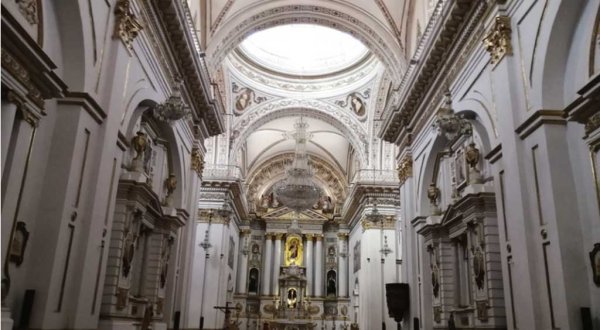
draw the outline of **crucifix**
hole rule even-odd
[[[225,329],[229,329],[230,325],[230,321],[231,313],[232,310],[239,310],[235,307],[231,307],[229,306],[230,302],[226,302],[225,306],[214,306],[214,308],[222,311],[225,313],[224,328]]]

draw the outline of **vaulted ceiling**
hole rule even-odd
[[[294,150],[294,141],[286,137],[286,133],[293,131],[295,121],[302,116],[308,124],[312,137],[308,144],[308,153],[316,160],[327,163],[335,174],[336,180],[341,179],[347,184],[354,171],[360,168],[377,168],[379,162],[371,158],[377,153],[373,135],[391,90],[399,83],[406,64],[404,52],[402,28],[407,7],[404,0],[337,0],[327,1],[309,0],[301,2],[284,0],[263,1],[237,0],[208,1],[204,12],[211,23],[202,39],[205,45],[209,68],[228,113],[228,163],[241,167],[244,173],[258,173]]]

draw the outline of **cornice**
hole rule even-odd
[[[54,71],[57,67],[44,51],[4,6],[2,6],[2,54],[1,59],[2,73],[1,77],[2,81],[3,93],[11,91],[22,101],[21,111],[25,111],[36,121],[45,114],[44,109],[44,101],[47,99],[63,97],[68,87]]]
[[[192,33],[193,23],[186,3],[180,1],[160,0],[151,1],[161,19],[160,23],[163,31],[168,31],[165,34],[167,43],[172,51],[189,95],[191,96],[195,120],[203,121],[208,131],[209,136],[219,135],[224,132],[223,114],[226,112],[219,98],[212,98],[212,84],[199,42],[196,35]]]
[[[392,106],[395,101],[399,105],[394,109],[389,109],[378,136],[386,141],[404,146],[409,144],[413,134],[417,133],[418,129],[413,122],[416,117],[426,118],[418,111],[425,100],[429,103],[437,103],[427,96],[433,90],[441,88],[434,82],[451,70],[458,70],[461,66],[456,63],[458,58],[466,56],[463,48],[469,38],[475,26],[480,23],[483,13],[487,7],[485,2],[473,0],[456,0],[446,2],[449,7],[441,9],[444,13],[438,29],[432,32],[429,43],[423,49],[405,76],[396,97],[390,101]],[[462,52],[457,51],[459,48]]]

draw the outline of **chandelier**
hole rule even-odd
[[[288,135],[296,141],[294,158],[291,166],[286,171],[288,177],[276,184],[274,189],[277,197],[283,205],[297,212],[308,209],[317,202],[320,197],[320,189],[312,182],[313,174],[308,162],[308,156],[306,150],[306,145],[307,141],[311,136],[307,132],[308,124],[303,121],[301,117],[294,125],[296,130]]]

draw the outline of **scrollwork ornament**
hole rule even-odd
[[[15,0],[18,6],[21,13],[25,18],[30,25],[36,25],[38,22],[38,0]]]
[[[406,156],[400,163],[397,169],[399,182],[400,182],[400,186],[404,184],[408,178],[412,176],[412,165],[413,167],[412,157],[408,156]]]
[[[597,113],[588,118],[585,124],[585,132],[586,136],[588,136],[593,132],[599,128],[600,128],[600,112]]]
[[[493,27],[483,40],[484,46],[491,56],[491,64],[497,64],[505,55],[512,55],[513,51],[511,39],[511,32],[512,34],[510,16],[500,15],[495,18]]]
[[[472,131],[472,127],[468,120],[462,116],[455,113],[452,107],[452,101],[450,93],[446,91],[444,105],[437,112],[433,125],[437,130],[439,135],[445,136],[450,142],[459,136],[466,135],[471,135]]]
[[[194,148],[192,149],[191,158],[191,169],[195,171],[200,177],[201,179],[204,168],[205,163],[200,152],[200,148]]]
[[[431,183],[428,188],[427,191],[427,196],[430,202],[430,204],[432,208],[432,214],[437,216],[440,212],[439,206],[438,205],[441,194],[440,190],[436,185],[435,183]]]
[[[130,10],[130,0],[118,0],[115,6],[114,12],[116,16],[115,25],[114,38],[119,38],[130,51],[133,46],[133,42],[143,27],[141,23]]]

